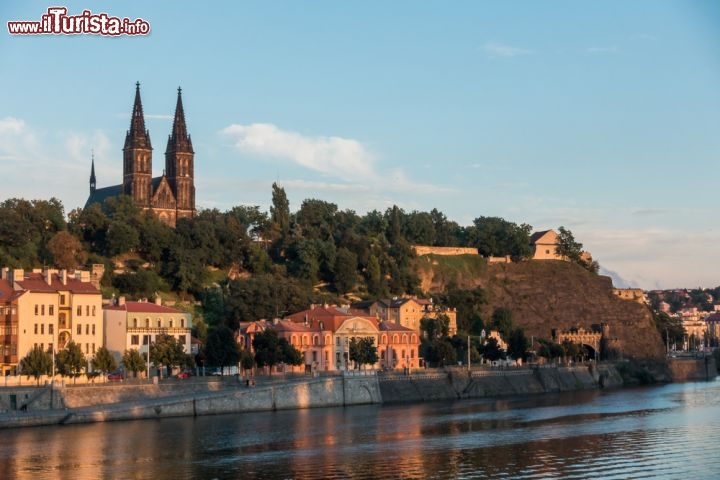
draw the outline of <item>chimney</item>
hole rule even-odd
[[[45,281],[48,285],[52,285],[52,270],[48,268],[46,268],[43,270],[43,274]]]
[[[12,283],[24,280],[24,270],[22,269],[11,269],[9,273],[9,279],[10,283]]]
[[[124,306],[126,302],[126,300],[124,296],[120,296],[118,299],[118,305],[120,306]]]
[[[159,306],[163,305],[162,304],[162,300],[160,296],[156,294],[155,301],[154,303]]]
[[[63,285],[67,285],[67,270],[63,269],[60,271],[60,275],[61,281]]]

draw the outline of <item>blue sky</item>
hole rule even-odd
[[[70,15],[83,10],[150,22],[148,36],[50,35],[18,36],[7,33],[6,21],[39,20],[52,3],[10,0],[0,4],[0,176],[3,180],[0,198],[60,198],[68,211],[83,205],[88,193],[90,153],[94,148],[98,187],[121,183],[122,146],[129,123],[136,80],[140,82],[146,121],[154,146],[154,173],[160,176],[178,86],[182,86],[188,128],[194,141],[197,207],[225,210],[240,204],[269,208],[272,182],[283,184],[294,211],[305,198],[319,198],[361,213],[397,205],[408,211],[437,209],[464,226],[480,216],[498,216],[542,230],[563,225],[571,230],[618,285],[646,288],[709,287],[720,285],[720,229],[716,221],[720,152],[720,3],[709,1],[564,2],[400,1],[175,2],[64,2]]]

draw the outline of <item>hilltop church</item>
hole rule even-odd
[[[108,198],[122,194],[130,196],[143,211],[153,211],[162,222],[174,227],[178,218],[194,217],[195,213],[194,152],[190,136],[187,132],[180,87],[178,89],[177,101],[172,129],[169,136],[165,153],[165,167],[161,177],[152,177],[152,147],[149,132],[146,130],[140,94],[140,86],[139,81],[136,85],[135,98],[129,130],[127,132],[123,150],[123,179],[122,184],[97,189],[93,157],[91,165],[90,194],[84,208],[94,203],[101,203]]]

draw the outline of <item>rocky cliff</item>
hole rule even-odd
[[[429,255],[418,258],[417,263],[423,290],[429,293],[441,291],[451,282],[466,288],[481,287],[487,292],[488,302],[484,308],[484,319],[489,319],[495,308],[505,307],[511,310],[514,324],[523,328],[528,337],[551,339],[553,330],[565,330],[578,327],[590,330],[595,326],[608,324],[607,345],[624,358],[633,358],[659,361],[665,359],[662,339],[654,326],[649,307],[632,301],[620,299],[614,293],[611,278],[594,274],[570,262],[549,260],[487,265],[482,257],[460,256],[447,260],[441,257]]]

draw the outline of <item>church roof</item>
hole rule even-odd
[[[143,148],[152,149],[149,133],[145,127],[144,117],[139,88],[140,85],[138,81],[136,84],[136,91],[130,127],[127,132],[124,146],[124,150],[131,148]]]
[[[85,205],[84,208],[88,208],[91,204],[96,203],[102,204],[106,200],[111,197],[119,196],[122,192],[122,185],[115,185],[96,189],[90,193]]]
[[[166,153],[175,152],[194,153],[190,136],[188,135],[187,130],[181,93],[182,92],[181,88],[178,88],[178,93],[175,114],[171,134],[169,135]]]

